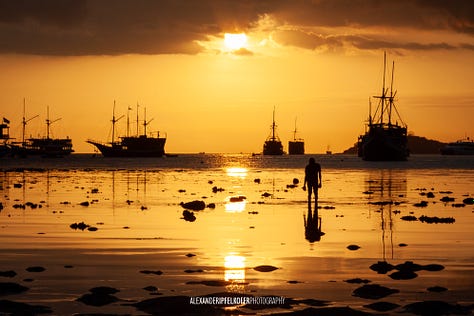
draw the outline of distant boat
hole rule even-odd
[[[296,124],[296,118],[295,121],[295,128],[293,132],[293,140],[289,141],[288,144],[288,153],[291,155],[301,154],[301,155],[305,153],[304,142],[304,140],[296,137],[297,133]]]
[[[139,123],[138,116],[138,105],[137,108],[137,136],[129,136],[129,119],[127,113],[127,136],[119,137],[120,141],[115,141],[115,123],[123,117],[115,118],[115,103],[112,118],[112,137],[111,142],[105,143],[88,139],[87,142],[93,145],[101,152],[104,157],[161,157],[165,155],[164,147],[166,142],[166,137],[160,137],[160,132],[155,132],[157,133],[156,137],[150,136],[147,135],[146,127],[151,121],[146,122],[146,108],[143,123],[143,134],[139,135],[138,128]]]
[[[275,108],[273,111],[273,120],[271,128],[271,134],[267,139],[264,144],[263,149],[263,155],[284,155],[283,146],[279,138],[276,134],[275,113]]]
[[[61,157],[69,155],[74,151],[72,148],[72,140],[69,138],[50,138],[50,126],[61,119],[51,120],[49,118],[49,107],[47,107],[47,118],[46,120],[47,132],[45,137],[31,138],[25,139],[25,132],[27,123],[39,115],[26,120],[25,115],[25,102],[24,105],[24,111],[22,123],[22,143],[10,143],[11,155],[16,156],[24,157],[37,155],[45,157]]]
[[[447,145],[440,149],[442,155],[474,155],[474,140],[469,139],[469,136],[467,139],[459,140],[455,142],[448,143]]]
[[[386,57],[384,52],[384,70],[382,92],[381,96],[373,96],[380,100],[372,118],[371,103],[369,98],[369,106],[368,129],[364,135],[359,136],[358,143],[358,155],[363,159],[369,161],[402,161],[407,159],[409,152],[407,145],[407,126],[402,120],[394,103],[396,92],[393,91],[394,63],[392,65],[392,77],[389,91],[385,87]],[[393,121],[395,113],[400,121]]]

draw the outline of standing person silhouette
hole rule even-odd
[[[303,187],[303,190],[306,190],[306,184],[308,187],[308,204],[311,203],[311,198],[313,192],[315,196],[315,207],[317,207],[318,197],[318,189],[322,187],[321,167],[319,163],[316,163],[314,158],[310,158],[308,164],[305,168],[305,175]]]

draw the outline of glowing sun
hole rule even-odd
[[[246,34],[242,33],[234,34],[236,33],[225,33],[224,38],[224,44],[227,49],[232,50],[237,50],[245,47],[247,43],[247,38]]]

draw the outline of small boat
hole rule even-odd
[[[271,134],[267,139],[264,144],[263,149],[263,155],[284,155],[283,146],[279,138],[276,134],[275,113],[275,108],[273,111],[273,120],[271,128]]]
[[[53,120],[49,120],[49,107],[47,107],[47,118],[46,120],[47,132],[45,137],[29,138],[25,139],[25,133],[27,122],[39,116],[37,115],[27,120],[25,118],[25,114],[23,115],[22,126],[23,124],[22,133],[22,143],[11,143],[10,146],[12,155],[22,157],[32,156],[55,157],[61,157],[66,156],[75,151],[72,148],[72,141],[69,137],[65,138],[50,138],[50,128],[52,124],[60,120],[61,118]],[[25,102],[24,104],[24,114],[25,112]]]
[[[288,144],[288,152],[290,155],[294,155],[299,154],[297,155],[302,155],[305,153],[304,140],[296,137],[297,133],[296,124],[296,118],[295,120],[295,128],[293,132],[293,140],[289,141]]]
[[[468,138],[449,143],[447,145],[440,149],[442,155],[474,155],[474,140],[473,140],[468,137]]]
[[[143,134],[139,135],[138,130],[139,121],[138,118],[138,105],[137,108],[137,136],[129,136],[129,124],[128,113],[127,116],[127,136],[119,137],[120,141],[115,141],[115,123],[120,120],[123,116],[116,119],[115,114],[115,102],[112,119],[112,137],[111,141],[107,143],[91,140],[87,140],[87,142],[93,145],[101,152],[104,157],[161,157],[165,155],[164,147],[166,142],[166,137],[160,137],[160,133],[156,131],[156,137],[147,135],[146,128],[152,120],[146,122],[146,108],[143,123]]]
[[[372,161],[400,161],[407,160],[409,153],[407,142],[407,126],[403,121],[400,116],[394,102],[396,93],[393,89],[394,63],[392,65],[392,78],[390,88],[390,92],[385,88],[386,56],[384,52],[384,70],[382,92],[380,96],[373,96],[379,100],[377,108],[372,117],[370,98],[369,101],[369,114],[367,127],[368,127],[364,135],[359,136],[358,143],[358,154],[363,160]],[[393,121],[396,114],[398,120]]]

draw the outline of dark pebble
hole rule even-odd
[[[38,266],[32,266],[34,267],[30,267],[26,268],[26,271],[31,272],[42,272],[46,270],[44,267]]]
[[[427,288],[428,291],[431,292],[443,292],[448,290],[447,288],[439,286],[435,286]]]
[[[190,210],[198,211],[203,210],[205,209],[206,205],[204,201],[194,200],[196,201],[186,202],[187,203],[181,202],[180,205],[184,208]]]
[[[379,299],[395,293],[398,293],[400,291],[397,289],[392,289],[376,284],[367,284],[360,287],[358,288],[353,291],[353,296],[369,299]]]
[[[279,268],[269,265],[259,265],[261,266],[254,267],[254,270],[261,272],[270,272],[275,270]]]
[[[29,315],[48,314],[53,313],[52,309],[49,307],[41,305],[31,305],[26,303],[16,302],[8,300],[0,300],[0,311],[6,315]]]
[[[0,276],[2,277],[6,277],[11,278],[16,276],[18,274],[15,271],[11,270],[7,271],[0,271]]]
[[[8,282],[0,282],[0,296],[16,294],[22,293],[28,290],[29,290],[29,288],[16,283]]]
[[[343,281],[349,283],[354,284],[366,284],[371,282],[370,280],[366,279],[357,278],[354,278],[352,279],[345,280]]]
[[[146,274],[150,274],[159,275],[163,274],[163,272],[159,270],[154,271],[150,270],[141,270],[140,273]]]
[[[354,251],[360,249],[360,246],[352,244],[348,246],[347,245],[347,249],[348,249],[352,251]]]
[[[467,315],[471,313],[471,306],[462,306],[458,304],[451,304],[446,302],[440,301],[423,301],[421,302],[417,302],[404,306],[405,312],[413,313],[417,315],[428,316],[437,316],[455,314]]]
[[[370,304],[362,306],[379,312],[386,312],[394,309],[400,306],[400,305],[388,302],[377,302]]]

